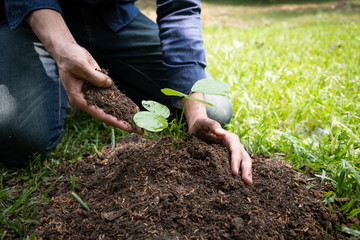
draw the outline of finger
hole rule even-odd
[[[226,142],[227,148],[228,148],[231,154],[231,167],[233,175],[238,175],[239,169],[241,165],[242,177],[243,181],[247,184],[252,184],[252,161],[250,157],[236,135],[232,133],[227,134]]]
[[[129,132],[135,132],[141,135],[143,131],[139,128],[135,128],[135,129],[128,123],[124,121],[120,120],[119,120],[115,117],[105,113],[102,109],[94,106],[89,106],[85,100],[86,99],[84,99],[80,97],[74,97],[70,99],[69,99],[71,104],[75,107],[88,113],[95,118],[111,126],[122,129],[123,130]]]
[[[240,148],[230,148],[231,156],[231,166],[232,174],[235,176],[237,176],[239,171],[239,169],[241,162],[242,157],[241,154]]]
[[[252,161],[250,157],[244,148],[242,146],[242,159],[241,163],[242,177],[243,181],[247,184],[252,184]]]
[[[226,135],[227,131],[226,131],[221,127],[220,123],[216,121],[209,118],[204,118],[201,123],[199,121],[199,125],[202,131],[203,130],[204,132],[208,131],[219,137],[223,137]]]
[[[144,129],[140,128],[137,126],[136,126],[134,130],[132,131],[137,134],[142,135],[144,134]]]
[[[107,124],[108,125],[118,128],[119,128],[127,132],[135,132],[141,134],[141,129],[134,129],[131,124],[122,120],[119,120],[115,117],[105,113],[101,108],[98,108],[94,106],[88,106],[88,108],[86,111],[95,118]]]
[[[242,158],[242,154],[241,149],[242,148],[241,144],[239,140],[235,134],[229,133],[226,137],[226,146],[229,150],[231,154],[231,169],[234,176],[237,176],[238,174]]]
[[[216,127],[218,128],[215,128],[213,132],[218,136],[220,137],[224,137],[227,133],[227,131],[222,128],[220,124],[218,124],[220,125]]]
[[[89,66],[86,70],[85,76],[85,80],[89,82],[95,86],[100,87],[108,87],[112,85],[112,81],[110,77],[107,75]]]

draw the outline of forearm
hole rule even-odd
[[[186,102],[185,111],[184,112],[189,128],[190,129],[193,125],[197,119],[202,118],[206,118],[207,116],[206,109],[206,105],[202,103],[189,99]],[[194,93],[190,95],[192,96],[191,97],[205,101],[204,100],[204,95],[201,93]],[[185,99],[182,99],[182,104],[184,104],[185,103]]]
[[[49,9],[40,9],[30,13],[24,20],[29,24],[33,31],[56,62],[59,62],[57,51],[63,46],[67,44],[76,42],[66,24],[62,16],[59,12]]]
[[[61,14],[61,8],[57,0],[17,0],[16,1],[12,0],[4,0],[5,9],[6,15],[10,28],[13,30],[17,29],[25,19],[30,13],[39,9],[51,9],[57,11]]]

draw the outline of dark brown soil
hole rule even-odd
[[[120,92],[120,91],[114,83],[108,88],[98,88],[87,82],[86,82],[81,90],[84,94],[85,98],[89,105],[93,105],[102,109],[106,113],[115,117],[120,120],[128,122],[134,129],[136,125],[133,119],[133,115],[139,111],[138,106],[129,98],[124,94]],[[107,74],[107,71],[103,69],[98,70]]]
[[[123,140],[119,141],[114,149],[107,147],[100,152],[100,156],[86,154],[75,163],[60,167],[57,174],[64,176],[55,186],[49,195],[50,202],[41,209],[38,216],[42,225],[35,230],[36,235],[45,239],[247,239],[343,239],[342,234],[336,231],[335,224],[340,224],[341,217],[335,205],[331,213],[322,203],[324,190],[316,181],[307,181],[304,175],[294,170],[288,163],[263,155],[253,156],[253,172],[254,184],[250,186],[244,184],[239,176],[235,177],[231,175],[228,150],[218,144],[210,145],[205,143],[193,136],[188,136],[181,142],[179,150],[173,149],[169,137],[164,137],[158,141],[149,140],[137,135],[129,134]],[[91,210],[87,212],[71,195],[70,175],[76,175],[76,191]],[[317,188],[307,188],[311,184],[316,184]]]

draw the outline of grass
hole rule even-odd
[[[345,157],[351,162],[357,163],[359,157],[360,107],[359,103],[360,97],[359,93],[360,85],[359,77],[360,71],[360,38],[356,35],[360,30],[360,25],[351,21],[340,24],[336,21],[330,22],[320,18],[320,22],[313,21],[311,25],[305,24],[300,19],[299,24],[284,25],[283,22],[269,26],[241,29],[222,27],[210,27],[205,29],[205,40],[207,48],[209,66],[218,66],[209,69],[216,79],[228,82],[232,85],[231,98],[235,108],[234,116],[230,129],[239,133],[248,148],[255,152],[282,153],[286,155],[289,160],[298,165],[306,164],[316,169],[320,169]],[[298,157],[300,152],[304,157]]]
[[[347,217],[357,217],[360,210],[360,179],[359,175],[360,161],[360,76],[360,19],[359,8],[347,8],[336,10],[330,6],[337,3],[320,1],[318,7],[312,8],[289,8],[290,5],[239,5],[232,2],[232,6],[224,5],[212,11],[214,1],[204,1],[203,6],[204,20],[204,36],[208,57],[208,69],[217,80],[228,82],[232,89],[230,97],[234,106],[234,116],[228,129],[238,134],[247,149],[255,153],[263,152],[285,159],[304,171],[314,169],[321,180],[333,182],[334,191],[326,194],[325,200],[329,207],[339,198],[346,199],[346,202],[337,202]],[[75,162],[84,152],[96,152],[106,145],[113,145],[116,139],[124,136],[124,132],[112,128],[77,111],[72,110],[66,124],[62,140],[43,164],[37,156],[27,169],[15,171],[3,168],[0,180],[0,240],[11,237],[24,238],[31,233],[31,228],[38,223],[36,213],[40,205],[48,201],[47,194],[56,182],[48,180],[56,174],[56,166],[62,163]],[[359,233],[359,225],[346,225],[338,228],[355,236]],[[226,19],[214,14],[223,10],[228,14]]]
[[[248,149],[256,153],[264,152],[275,156],[279,156],[291,162],[298,168],[305,166],[319,172],[331,180],[336,190],[326,196],[328,205],[338,198],[349,199],[340,209],[350,217],[356,217],[360,210],[360,179],[358,174],[360,167],[360,76],[360,39],[358,35],[360,28],[358,11],[316,10],[306,14],[291,15],[280,11],[265,14],[271,23],[260,26],[238,28],[218,26],[204,28],[205,41],[208,54],[208,65],[217,67],[208,69],[216,79],[228,82],[232,85],[231,97],[235,111],[229,129],[237,133]],[[352,226],[358,230],[360,226]]]

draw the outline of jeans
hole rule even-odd
[[[58,71],[55,61],[51,57],[31,30],[29,26],[24,23],[15,31],[11,31],[8,25],[0,25],[0,161],[10,166],[20,167],[28,161],[30,156],[36,153],[44,155],[53,149],[61,137],[67,106],[67,96],[59,78]],[[91,11],[86,9],[77,10],[63,9],[65,20],[77,42],[88,50],[102,68],[108,69],[109,75],[115,82],[119,88],[124,93],[140,106],[142,100],[151,99],[170,106],[170,99],[161,93],[160,89],[168,86],[168,79],[166,75],[166,69],[162,63],[162,56],[157,25],[140,13],[134,21],[116,33],[104,24],[101,19],[93,15]],[[228,98],[212,96],[205,96],[206,100],[214,104],[217,108],[207,107],[209,117],[214,119],[223,124],[230,122],[232,114],[232,107]]]

